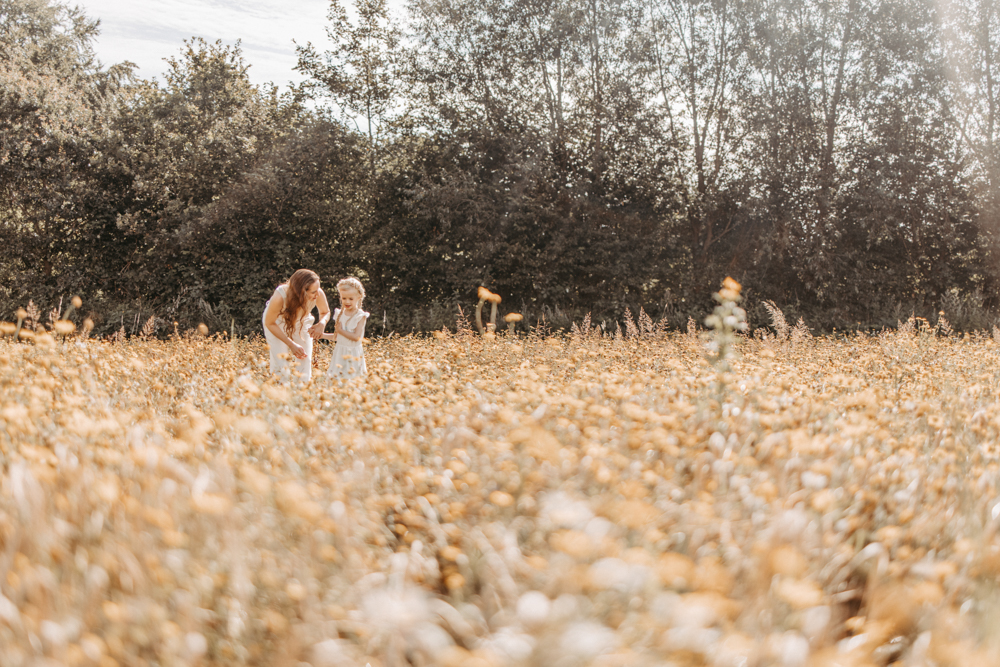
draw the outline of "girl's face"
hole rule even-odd
[[[348,287],[343,287],[338,290],[340,302],[343,309],[348,310],[353,310],[357,307],[361,300],[360,294],[354,288]]]

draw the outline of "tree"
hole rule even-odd
[[[942,126],[947,106],[934,3],[916,0],[845,1],[840,3],[786,2],[780,0],[758,4],[749,14],[755,22],[747,59],[754,71],[742,96],[747,101],[751,126],[744,161],[756,166],[748,175],[752,198],[746,202],[757,230],[751,275],[767,277],[772,298],[787,299],[792,295],[832,311],[875,314],[884,304],[905,302],[934,309],[940,296],[952,288],[967,292],[982,288],[986,256],[970,215],[968,191],[956,145]]]
[[[905,307],[929,314],[961,297],[988,304],[1000,278],[1000,158],[997,154],[996,46],[1000,20],[987,0],[824,0],[411,0],[406,40],[383,0],[361,0],[350,11],[337,0],[329,7],[331,48],[300,47],[298,68],[310,81],[289,97],[250,84],[241,50],[193,39],[171,63],[164,83],[131,80],[128,64],[103,69],[90,50],[97,23],[52,0],[0,0],[0,241],[12,250],[0,261],[0,295],[6,308],[77,292],[116,326],[125,312],[225,325],[255,326],[261,301],[274,283],[302,264],[329,274],[359,273],[398,327],[442,324],[413,303],[450,305],[484,282],[527,315],[618,316],[627,307],[660,308],[668,292],[696,304],[725,273],[740,279],[751,302],[762,297],[793,305],[814,324],[887,323]],[[303,93],[322,103],[315,113],[303,107]]]
[[[184,249],[193,258],[187,301],[201,306],[213,326],[228,328],[233,319],[240,327],[258,326],[262,304],[274,288],[301,266],[318,271],[329,291],[332,276],[363,273],[369,264],[363,254],[366,221],[358,215],[370,190],[363,139],[339,124],[318,120],[291,127],[281,138],[260,154],[255,164],[229,182],[203,211],[197,225],[184,240]]]
[[[78,287],[79,269],[99,225],[90,219],[81,186],[95,151],[94,147],[114,115],[113,99],[131,69],[127,63],[104,70],[94,57],[91,43],[97,34],[97,24],[76,9],[51,0],[0,0],[0,241],[7,248],[0,269],[7,310],[29,295],[44,302],[66,288]]]
[[[950,127],[962,138],[963,156],[967,159],[974,178],[972,186],[976,195],[977,221],[989,245],[989,254],[994,258],[1000,257],[1000,57],[1000,12],[992,0],[954,0],[941,8],[941,49],[944,53],[948,87],[948,105],[943,111]],[[994,282],[1000,280],[1000,272],[994,267],[989,273]]]
[[[941,39],[946,59],[952,119],[982,179],[991,199],[996,199],[1000,187],[1000,94],[1000,13],[992,0],[956,0],[945,5],[943,9]]]
[[[157,305],[162,316],[175,317],[185,308],[190,311],[213,285],[201,281],[207,266],[225,259],[208,253],[202,243],[207,212],[226,191],[256,165],[284,135],[296,126],[302,109],[291,100],[278,98],[275,88],[263,91],[250,82],[239,44],[232,47],[196,39],[186,43],[181,58],[171,58],[163,87],[155,81],[136,82],[119,96],[120,110],[106,154],[121,169],[116,185],[119,194],[115,224],[121,246],[116,256],[120,263],[114,283],[109,289],[119,303],[136,303],[142,299]]]
[[[741,172],[734,164],[747,131],[740,118],[747,112],[740,105],[739,94],[748,76],[744,57],[746,24],[741,17],[743,6],[735,0],[650,0],[648,21],[649,47],[655,67],[650,73],[667,124],[663,129],[682,153],[681,174],[686,184],[685,197],[688,203],[689,243],[700,265],[706,265],[720,242],[739,231],[740,217],[728,209],[729,191],[736,186]]]
[[[527,304],[622,309],[656,300],[665,274],[675,271],[679,261],[665,231],[675,228],[676,189],[671,141],[658,132],[661,118],[648,83],[650,63],[640,28],[644,16],[641,4],[567,0],[422,0],[412,5],[415,50],[408,73],[418,124],[430,134],[417,165],[406,174],[406,208],[398,212],[413,229],[426,229],[426,235],[414,239],[415,248],[430,247],[438,254],[439,282],[453,287],[438,293],[438,298],[451,299],[474,287],[475,281],[492,280],[524,298]],[[640,239],[657,239],[653,245],[643,245]]]
[[[355,7],[357,16],[356,23],[352,23],[344,6],[337,0],[331,0],[327,32],[334,49],[320,53],[311,43],[297,47],[299,59],[296,69],[311,77],[306,87],[316,97],[327,97],[340,107],[342,119],[350,122],[367,135],[371,149],[369,163],[373,174],[378,160],[378,149],[389,130],[388,125],[398,112],[400,85],[399,74],[401,33],[390,15],[387,0],[357,0]],[[359,118],[365,123],[363,128],[357,124]]]
[[[670,262],[672,217],[658,214],[656,204],[638,196],[627,204],[611,205],[608,200],[587,195],[584,188],[569,193],[560,181],[561,174],[552,162],[532,159],[537,141],[511,136],[498,136],[412,138],[413,146],[393,148],[411,156],[400,170],[384,176],[374,225],[364,244],[373,293],[385,295],[385,306],[400,327],[413,323],[413,304],[444,305],[474,295],[476,286],[484,283],[503,294],[508,305],[533,319],[558,309],[579,320],[590,310],[605,317],[657,302],[666,279],[680,275]]]

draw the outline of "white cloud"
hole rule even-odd
[[[139,77],[162,79],[166,68],[165,58],[180,55],[184,39],[200,37],[210,42],[220,39],[228,45],[240,40],[246,62],[251,65],[249,72],[252,82],[259,84],[271,82],[284,86],[290,81],[300,81],[303,77],[292,69],[298,61],[292,39],[303,45],[310,41],[319,46],[327,44],[326,35],[328,0],[301,0],[291,3],[274,0],[246,0],[242,2],[222,0],[74,0],[88,16],[101,20],[100,35],[95,46],[98,56],[106,65],[127,60],[136,63]]]

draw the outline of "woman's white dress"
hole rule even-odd
[[[294,329],[290,338],[296,343],[303,347],[306,353],[306,359],[297,359],[288,347],[269,330],[262,316],[265,337],[270,349],[270,368],[272,373],[278,375],[282,382],[289,383],[294,369],[300,381],[307,381],[311,380],[313,339],[308,335],[308,330],[313,324],[315,320],[311,312],[302,318]],[[276,289],[272,298],[280,295],[284,300],[286,292],[286,285],[280,285]],[[284,319],[280,314],[276,321],[279,327],[284,331]],[[265,315],[267,306],[265,303]]]
[[[327,374],[330,377],[345,380],[361,376],[367,373],[362,341],[352,341],[338,333],[333,355]],[[359,309],[354,315],[341,321],[342,328],[353,334],[359,330],[359,325],[369,316],[368,312]],[[336,323],[341,313],[341,308],[334,310],[333,322]]]

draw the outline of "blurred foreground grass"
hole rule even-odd
[[[771,665],[1000,665],[998,457],[1000,453],[999,347],[991,338],[943,337],[910,327],[885,336],[741,338],[732,371],[722,378],[708,363],[700,335],[654,333],[604,338],[592,330],[566,338],[453,336],[390,338],[366,348],[371,375],[361,383],[281,387],[267,380],[263,343],[195,337],[114,343],[36,336],[33,344],[0,343],[0,665],[351,665],[394,666]]]

